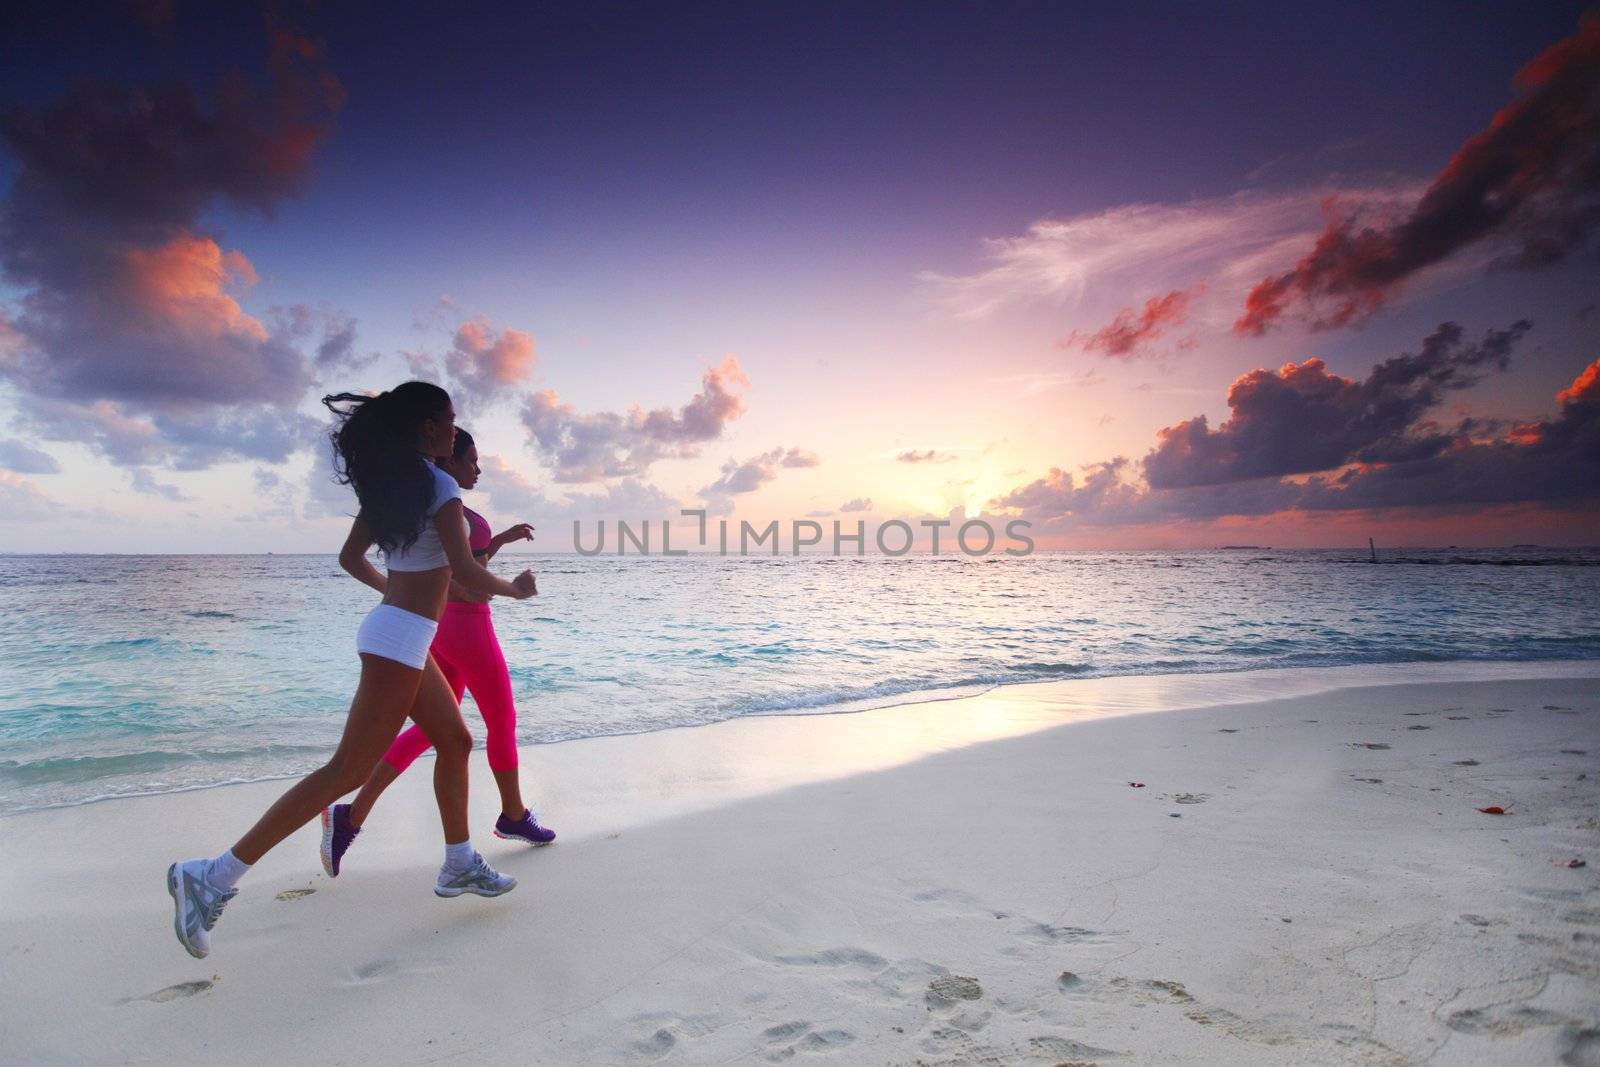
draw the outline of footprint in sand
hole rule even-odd
[[[668,1030],[663,1027],[647,1038],[632,1043],[633,1050],[640,1055],[648,1059],[659,1059],[669,1054],[676,1044],[676,1037]]]
[[[1481,1009],[1468,1009],[1455,1012],[1445,1020],[1450,1029],[1460,1033],[1501,1037],[1515,1036],[1531,1029],[1573,1023],[1568,1017],[1553,1012],[1524,1006],[1510,1007],[1501,1006]]]
[[[275,898],[280,901],[291,901],[298,900],[315,893],[317,889],[311,888],[297,888],[282,891],[277,894]]]
[[[761,1035],[770,1042],[777,1043],[785,1042],[806,1032],[811,1028],[808,1021],[799,1020],[773,1026],[763,1031]]]
[[[1117,990],[1131,990],[1142,999],[1151,1000],[1160,1003],[1191,1003],[1193,998],[1182,984],[1174,981],[1153,979],[1135,980],[1119,977],[1111,980],[1110,985]]]
[[[1211,794],[1197,793],[1184,793],[1177,794],[1172,797],[1175,803],[1183,805],[1203,804],[1210,798]]]
[[[1230,734],[1239,732],[1239,730],[1235,728],[1220,728],[1218,732],[1226,733]]]
[[[1043,923],[1033,923],[1019,935],[1023,939],[1041,943],[1051,944],[1059,942],[1098,943],[1115,934],[1102,932],[1074,926],[1055,926]]]
[[[989,1044],[978,1041],[971,1034],[956,1026],[941,1025],[928,1032],[917,1044],[937,1064],[1005,1064],[1046,1062],[1068,1067],[1091,1067],[1096,1062],[1124,1057],[1128,1054],[1053,1035],[1042,1035],[1030,1038],[1024,1043]],[[929,1062],[918,1058],[915,1063]]]
[[[1097,1060],[1122,1057],[1127,1054],[1055,1036],[1042,1036],[1028,1039],[1029,1050],[1058,1063],[1092,1063]]]
[[[1418,724],[1409,726],[1406,729],[1413,731],[1422,731],[1431,729],[1431,727],[1427,725]]]
[[[1200,1025],[1213,1026],[1238,1039],[1270,1045],[1284,1044],[1296,1040],[1292,1035],[1250,1021],[1227,1010],[1198,1003],[1183,984],[1171,980],[1153,979],[1134,980],[1119,978],[1112,980],[1111,985],[1121,990],[1131,991],[1136,999],[1151,1003],[1185,1006],[1184,1017]]]
[[[828,1053],[835,1052],[854,1042],[855,1036],[848,1031],[836,1029],[822,1031],[814,1031],[806,1034],[798,1043],[805,1051],[815,1053]]]
[[[769,1027],[761,1034],[773,1048],[766,1057],[769,1061],[780,1062],[793,1058],[798,1050],[819,1055],[839,1051],[855,1041],[855,1035],[846,1030],[834,1029],[822,1031],[812,1031],[810,1023],[802,1020],[798,1020]]]
[[[839,967],[858,966],[873,970],[883,969],[889,961],[874,953],[859,948],[843,947],[812,953],[776,957],[776,962],[787,965],[804,966]]]
[[[1079,988],[1083,985],[1083,979],[1072,971],[1063,971],[1059,977],[1057,983],[1059,988],[1063,991],[1069,992]]]
[[[159,1003],[166,1003],[171,1001],[193,997],[209,991],[214,987],[214,980],[196,980],[172,985],[141,997],[126,998],[118,1003],[125,1004],[137,1001]]]
[[[936,1008],[954,1005],[960,1001],[977,1000],[984,995],[978,979],[961,975],[947,974],[935,978],[927,985],[926,1000],[930,1007]]]
[[[1575,1027],[1563,1032],[1560,1044],[1561,1054],[1559,1062],[1568,1067],[1600,1067],[1600,1028],[1590,1026],[1580,1029]]]
[[[1574,755],[1580,756],[1588,754],[1587,750],[1569,749],[1560,750],[1561,754]]]
[[[1454,765],[1461,766],[1479,766],[1479,761],[1472,759],[1466,759],[1464,760],[1454,761]]]
[[[352,979],[357,982],[367,982],[384,978],[400,970],[398,961],[391,959],[379,959],[360,964],[351,970]]]
[[[1553,711],[1572,711],[1573,709],[1567,706],[1549,705],[1544,705],[1542,710]]]
[[[1447,719],[1453,721],[1465,721],[1470,719],[1471,716],[1459,715],[1457,716],[1446,716]]]
[[[1356,777],[1354,780],[1361,783],[1372,784],[1382,784],[1383,780],[1379,778]]]
[[[1235,1038],[1271,1045],[1285,1044],[1295,1040],[1288,1035],[1254,1024],[1227,1010],[1214,1008],[1198,1008],[1184,1013],[1186,1018],[1204,1026],[1216,1026]]]
[[[1388,750],[1391,749],[1391,745],[1384,743],[1356,742],[1351,742],[1349,746],[1378,751]]]

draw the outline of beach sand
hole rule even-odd
[[[977,697],[846,715],[745,719],[719,725],[523,749],[525,774],[560,842],[535,850],[489,837],[494,795],[480,752],[473,763],[477,847],[522,884],[506,898],[439,900],[430,891],[440,846],[426,762],[390,790],[334,882],[322,876],[310,826],[253,869],[217,927],[211,957],[193,961],[174,940],[163,872],[172,859],[221,851],[285,785],[261,783],[32,813],[0,820],[0,1057],[7,1062],[493,1062],[569,1064],[832,1062],[842,1063],[1600,1064],[1600,664],[1335,669],[1017,685]]]

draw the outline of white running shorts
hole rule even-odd
[[[377,655],[419,670],[425,666],[430,647],[437,629],[437,623],[425,617],[391,605],[379,603],[364,619],[357,633],[357,652]]]

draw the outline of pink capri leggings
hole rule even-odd
[[[518,753],[515,735],[516,714],[508,670],[493,627],[489,605],[448,601],[430,649],[458,700],[470,690],[487,729],[487,758],[493,772],[517,769]],[[419,726],[413,725],[398,736],[384,755],[384,760],[401,773],[432,744]]]

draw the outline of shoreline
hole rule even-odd
[[[1569,677],[1600,677],[1600,659],[1578,660],[1468,660],[1346,664],[1327,666],[1250,668],[1218,671],[1091,675],[1032,681],[959,684],[959,688],[981,691],[939,697],[940,690],[917,690],[882,697],[890,703],[876,704],[873,697],[810,707],[742,712],[723,719],[520,744],[523,753],[553,752],[563,746],[717,728],[744,721],[824,719],[958,705],[942,712],[962,717],[939,726],[971,745],[1011,734],[967,732],[960,720],[992,698],[1004,701],[1011,690],[1020,690],[1014,695],[1055,709],[1062,723],[1081,720],[1086,706],[1121,707],[1123,714],[1182,710],[1223,703],[1262,701],[1362,685],[1409,684],[1421,680],[1494,680],[1547,677],[1553,671]],[[37,814],[128,801],[296,781],[309,769],[215,782],[98,796],[0,811],[0,822]],[[487,776],[481,740],[475,740],[473,781],[482,782]],[[1045,729],[1056,723],[1029,716],[1030,729]],[[462,708],[470,729],[475,723],[475,708]],[[1366,679],[1367,672],[1392,681]],[[978,718],[988,722],[992,716],[981,710]],[[431,748],[418,758],[432,761]],[[912,751],[904,759],[920,758]]]
[[[1446,1063],[1548,1062],[1600,1049],[1600,777],[1587,774],[1600,747],[1600,665],[1578,662],[1576,676],[1522,666],[1494,680],[1449,664],[1312,679],[1220,676],[1178,692],[1116,679],[985,696],[949,717],[950,702],[836,716],[781,716],[524,750],[526,774],[561,840],[540,850],[482,838],[478,847],[522,885],[501,899],[440,902],[429,892],[439,839],[428,774],[406,774],[386,795],[336,883],[321,875],[312,825],[256,865],[217,929],[210,958],[191,961],[174,942],[161,874],[170,860],[220,846],[280,790],[265,784],[23,815],[0,823],[11,863],[0,873],[1,1043],[19,1061],[292,1060],[314,1046],[323,1062],[437,1062],[484,1056],[607,1064],[756,1062],[836,1055],[838,1063],[1415,1063],[1445,1052]],[[477,756],[472,826],[481,833],[494,811]]]

